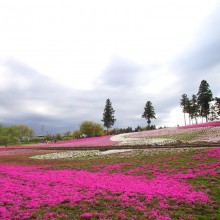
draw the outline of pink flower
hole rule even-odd
[[[178,127],[178,128],[183,129],[192,128],[207,127],[215,127],[220,126],[220,121],[215,121],[211,122],[203,123],[191,125],[183,126]]]

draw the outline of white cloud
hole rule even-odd
[[[178,106],[178,107],[173,108],[169,114],[164,117],[162,116],[164,115],[160,115],[161,118],[163,118],[161,122],[160,121],[160,126],[164,126],[165,125],[169,127],[173,127],[178,126],[176,125],[183,126],[184,124],[184,118],[181,107]]]
[[[63,2],[57,1],[22,1],[8,1],[1,4],[0,14],[1,38],[0,44],[2,57],[8,56],[18,58],[43,74],[56,79],[74,88],[81,88],[92,87],[94,83],[94,79],[100,75],[112,56],[118,56],[126,58],[142,64],[159,63],[165,62],[171,59],[182,49],[186,46],[198,27],[206,16],[208,15],[216,3],[216,1],[176,1],[172,0],[166,1],[104,1],[67,1]]]
[[[168,114],[177,106],[182,92],[194,92],[202,77],[207,79],[216,94],[220,94],[217,86],[218,66],[218,53],[211,55],[218,45],[218,41],[214,41],[215,37],[202,34],[197,37],[201,30],[213,36],[218,36],[218,28],[207,28],[210,19],[219,6],[217,0],[189,0],[181,1],[171,0],[165,1],[159,0],[153,1],[143,0],[131,1],[117,0],[107,1],[97,0],[91,1],[87,0],[77,1],[42,0],[34,1],[23,0],[17,1],[9,0],[0,3],[0,78],[0,90],[6,97],[1,97],[2,103],[1,112],[8,112],[4,122],[14,117],[11,108],[17,106],[17,114],[35,118],[48,117],[52,126],[53,119],[57,129],[63,118],[62,127],[70,127],[71,117],[75,121],[71,124],[77,124],[82,120],[100,120],[106,98],[112,99],[118,117],[117,126],[136,126],[144,121],[136,117],[142,110],[147,100],[151,100],[157,108],[159,123],[178,123]],[[193,68],[200,69],[193,76],[192,72]],[[218,23],[219,16],[214,16],[213,21]],[[207,52],[205,56],[201,56],[200,51]],[[209,72],[204,72],[204,66]]]

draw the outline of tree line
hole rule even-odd
[[[0,145],[4,145],[6,146],[10,144],[15,144],[26,143],[30,141],[33,138],[35,131],[26,125],[21,125],[3,126],[1,123],[0,125]]]
[[[122,128],[117,128],[110,130],[115,123],[116,119],[114,115],[115,111],[112,106],[112,102],[107,98],[102,118],[103,126],[106,127],[107,131],[104,130],[101,124],[90,121],[83,121],[80,125],[80,129],[73,132],[67,130],[63,135],[59,134],[52,135],[50,134],[43,135],[38,137],[34,136],[35,133],[33,129],[32,129],[26,125],[20,125],[4,126],[0,124],[0,145],[6,145],[4,146],[15,144],[20,144],[34,142],[32,143],[41,142],[56,141],[73,139],[77,139],[87,137],[102,136],[108,134],[116,134],[132,132],[147,130],[152,129],[156,129],[155,125],[151,125],[151,119],[156,119],[154,109],[150,101],[147,102],[142,117],[147,119],[148,127],[143,127],[137,126],[133,131],[132,127]]]
[[[69,131],[65,132],[63,135],[59,134],[51,135],[52,134],[47,134],[41,138],[34,137],[34,130],[30,128],[26,125],[20,125],[4,126],[0,124],[0,145],[4,145],[26,143],[32,141],[32,142],[47,141],[57,141],[69,139],[77,139],[85,137],[89,137],[100,136],[108,134],[116,134],[156,129],[155,125],[151,125],[151,120],[156,118],[155,110],[151,101],[147,101],[144,108],[144,111],[141,117],[147,120],[147,127],[142,127],[138,126],[132,130],[132,127],[122,128],[117,128],[111,129],[116,121],[115,115],[115,110],[113,109],[111,100],[108,98],[106,101],[102,118],[103,126],[101,124],[90,121],[84,121],[80,124],[79,129],[73,132]],[[188,114],[189,124],[194,123],[198,123],[198,118],[204,119],[205,117],[206,122],[215,120],[220,118],[220,97],[213,98],[212,92],[206,80],[202,80],[199,87],[197,95],[193,94],[191,99],[184,93],[181,97],[180,101],[180,105],[184,114],[184,121],[186,126],[186,114]],[[103,129],[105,126],[106,130]]]
[[[151,101],[147,101],[145,106],[144,109],[144,113],[142,114],[142,118],[145,118],[147,121],[148,126],[144,127],[137,126],[133,131],[132,127],[122,128],[117,128],[111,129],[114,124],[116,121],[115,115],[115,111],[113,108],[111,100],[108,98],[106,101],[104,109],[103,116],[101,120],[103,123],[103,127],[102,126],[101,124],[92,122],[93,121],[83,121],[80,125],[80,126],[79,130],[74,131],[73,133],[69,132],[68,135],[69,138],[76,138],[76,139],[85,137],[89,137],[100,136],[108,134],[116,134],[132,132],[136,132],[145,130],[149,130],[156,129],[155,125],[151,125],[151,119],[156,119],[155,112],[154,108]],[[107,128],[105,132],[103,128],[104,127]]]
[[[220,113],[220,98],[218,97],[213,98],[213,95],[209,85],[207,81],[206,80],[202,80],[200,84],[199,89],[196,95],[194,94],[193,94],[191,99],[188,98],[187,94],[184,93],[181,97],[180,101],[180,105],[184,114],[184,122],[186,126],[186,114],[188,114],[189,124],[196,123],[198,123],[198,119],[199,117],[203,120],[205,117],[206,122],[211,121],[213,121],[219,119]]]

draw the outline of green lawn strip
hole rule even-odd
[[[34,219],[36,218],[41,219],[45,219],[45,216],[49,216],[48,213],[50,213],[50,216],[56,219],[103,219],[101,218],[120,219],[122,215],[127,219],[131,219],[132,217],[136,219],[147,219],[147,215],[149,219],[155,219],[155,217],[149,217],[152,210],[156,210],[159,216],[169,216],[173,219],[217,219],[216,209],[210,209],[210,205],[202,204],[193,204],[179,203],[176,201],[170,200],[170,202],[168,198],[168,204],[171,206],[167,209],[159,208],[159,201],[157,197],[150,202],[145,202],[145,208],[142,210],[137,210],[134,203],[129,206],[122,205],[117,199],[117,195],[111,195],[111,200],[103,198],[99,195],[93,202],[82,201],[74,205],[71,205],[67,203],[60,204],[60,205],[48,208],[49,207],[43,207],[33,215],[30,219]],[[83,218],[79,216],[85,213],[93,213],[93,217],[87,218]],[[141,197],[140,196],[140,201],[144,202]]]
[[[54,207],[46,208],[48,207],[43,207],[36,213],[35,213],[31,219],[35,219],[36,217],[39,219],[45,219],[45,214],[48,213],[54,213],[54,217],[56,217],[56,219],[83,219],[83,218],[79,216],[85,213],[92,213],[95,215],[94,216],[87,219],[102,219],[102,217],[114,219],[120,219],[120,217],[119,216],[123,214],[125,216],[129,219],[133,216],[136,215],[143,216],[143,210],[142,212],[135,210],[131,207],[126,207],[122,206],[120,202],[116,199],[113,197],[117,198],[117,195],[111,195],[112,199],[112,200],[105,199],[99,196],[96,197],[95,201],[93,200],[92,202],[82,201],[74,205],[64,204],[59,205]],[[63,217],[61,218],[58,217],[62,215]]]
[[[163,138],[178,140],[181,141],[193,141],[194,139],[198,139],[203,137],[204,136],[205,136],[210,133],[209,129],[204,129],[200,130],[196,129],[194,129],[188,132],[173,134],[168,135],[168,134],[166,135],[162,135],[158,137]]]
[[[53,167],[56,169],[60,169],[67,168],[72,169],[93,170],[93,166],[98,165],[106,166],[109,165],[121,163],[128,164],[133,164],[133,167],[129,165],[128,167],[124,166],[123,171],[128,171],[126,170],[132,169],[138,166],[146,164],[158,166],[162,170],[166,167],[170,169],[177,169],[181,168],[188,169],[187,163],[191,163],[189,167],[193,167],[200,161],[192,160],[191,157],[196,152],[204,151],[202,150],[195,150],[193,149],[187,152],[175,153],[171,155],[163,152],[156,155],[151,156],[147,155],[140,151],[140,153],[131,158],[121,157],[117,156],[117,154],[113,157],[114,156],[99,157],[99,156],[88,159],[84,157],[80,158],[68,159],[48,159],[44,160],[32,159],[30,157],[38,154],[36,153],[27,155],[5,155],[0,157],[0,164],[15,165],[40,165],[44,166],[44,165]],[[48,152],[45,152],[46,155]]]
[[[213,205],[212,214],[216,217],[213,219],[220,219],[220,173],[219,175],[213,176],[208,175],[204,176],[200,176],[196,178],[190,179],[187,182],[196,187],[198,190],[203,191],[207,191],[208,194],[213,203]]]

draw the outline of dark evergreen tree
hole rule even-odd
[[[133,128],[128,126],[128,128],[127,128],[125,133],[128,133],[134,131],[131,129]]]
[[[108,100],[107,98],[106,103],[104,110],[102,122],[104,122],[104,127],[108,128],[107,129],[107,130],[113,126],[116,120],[114,117],[114,113],[115,111],[112,106],[112,104],[109,98]]]
[[[141,131],[141,127],[139,125],[133,130],[136,132],[137,132]]]
[[[197,96],[193,94],[192,97],[192,99],[190,101],[190,115],[192,120],[195,119],[197,125],[197,118],[199,115],[199,106],[197,102]]]
[[[180,104],[182,108],[182,110],[184,114],[184,122],[186,126],[186,118],[185,113],[188,113],[189,105],[189,100],[186,94],[184,94],[180,97],[182,97],[180,101]]]
[[[142,118],[145,118],[147,120],[148,126],[149,128],[150,126],[151,120],[149,119],[156,119],[155,114],[154,107],[153,107],[151,102],[149,101],[147,101],[147,102],[144,109],[144,113],[142,114]]]
[[[186,113],[188,113],[189,124],[191,124],[192,112],[191,100],[188,98],[187,97],[186,104]]]
[[[220,115],[220,97],[215,97],[215,105],[217,109],[217,114]]]
[[[210,91],[209,85],[206,80],[202,80],[199,87],[199,90],[197,94],[198,99],[198,103],[200,107],[200,116],[206,118],[206,123],[208,120],[208,116],[210,112],[210,103],[213,99],[213,95],[211,89]]]

